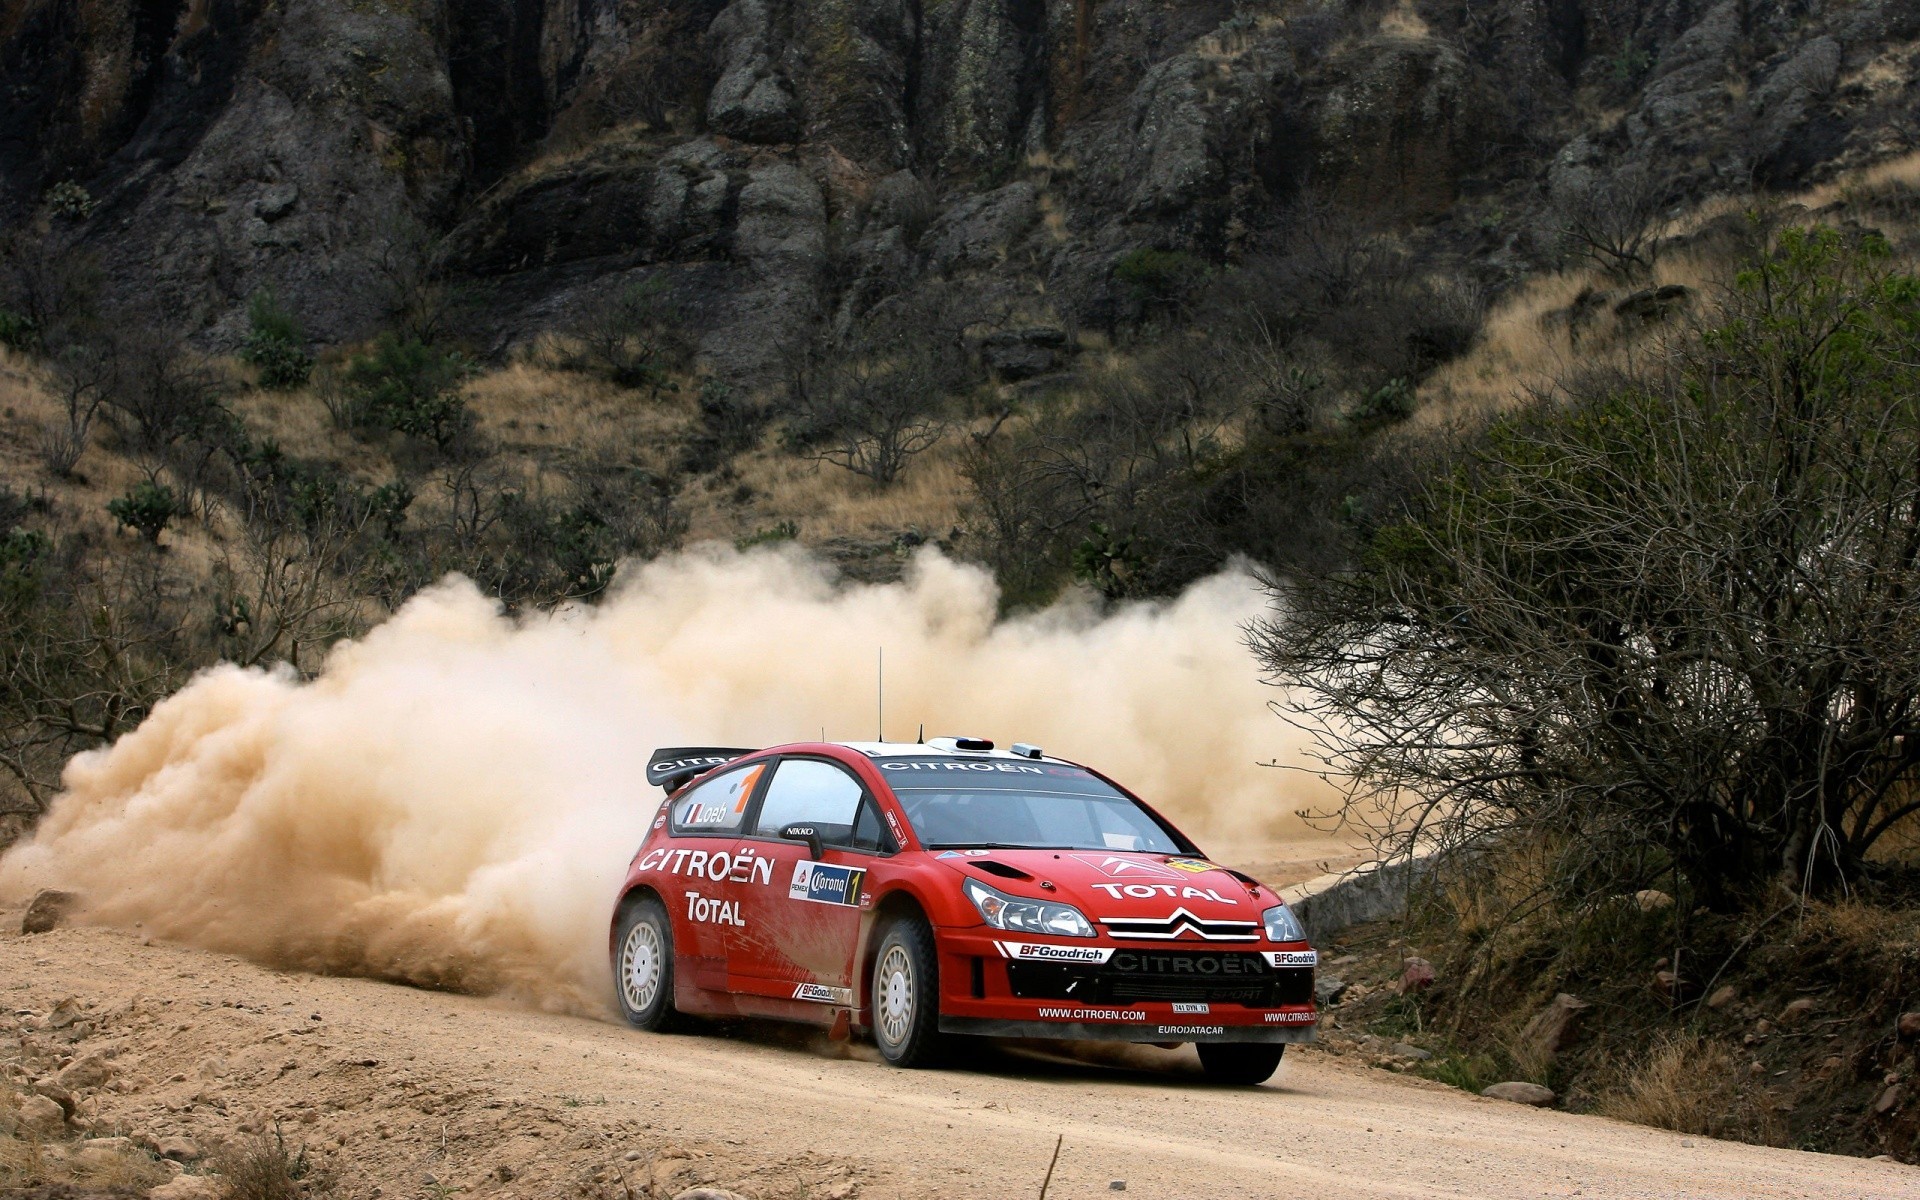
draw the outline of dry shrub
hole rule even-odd
[[[1594,1109],[1602,1115],[1680,1132],[1766,1144],[1780,1144],[1784,1131],[1760,1082],[1752,1077],[1742,1057],[1729,1045],[1697,1034],[1676,1032],[1657,1040],[1643,1056],[1629,1065],[1619,1082],[1601,1093]]]
[[[272,1134],[235,1139],[224,1144],[214,1156],[213,1165],[221,1180],[221,1194],[225,1200],[292,1200],[333,1194],[334,1182],[331,1173],[309,1159],[304,1145],[290,1151],[280,1130],[276,1127]]]
[[[0,1189],[50,1187],[64,1184],[90,1189],[142,1192],[165,1181],[170,1175],[153,1157],[138,1149],[113,1149],[64,1139],[44,1140],[17,1128],[17,1114],[21,1097],[12,1088],[0,1088]]]

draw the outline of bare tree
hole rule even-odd
[[[1574,252],[1589,258],[1605,271],[1623,280],[1641,276],[1652,269],[1658,249],[1658,220],[1666,198],[1664,185],[1654,173],[1638,163],[1591,173],[1583,183],[1566,189],[1555,201],[1555,218],[1564,243]]]
[[[1876,842],[1920,807],[1920,477],[1920,337],[1910,315],[1920,279],[1893,268],[1884,240],[1789,231],[1741,276],[1713,325],[1677,338],[1655,372],[1621,385],[1541,399],[1470,440],[1377,528],[1354,569],[1272,581],[1280,608],[1252,629],[1252,643],[1275,680],[1291,687],[1283,711],[1317,738],[1323,763],[1349,783],[1341,816],[1372,832],[1383,856],[1500,838],[1543,849],[1549,888],[1562,899],[1589,900],[1656,884],[1719,907],[1777,879],[1796,890],[1832,890],[1859,877]]]
[[[63,419],[51,423],[42,434],[42,458],[49,470],[62,478],[70,476],[88,445],[92,424],[112,390],[116,365],[110,347],[95,343],[74,341],[53,354],[49,363],[49,381],[62,403]]]
[[[938,443],[949,430],[948,409],[955,396],[978,380],[977,367],[961,336],[962,325],[941,322],[939,314],[909,309],[886,314],[870,321],[849,343],[812,348],[789,372],[788,398],[803,427],[802,440],[813,457],[839,465],[884,487],[894,483],[911,459]]]

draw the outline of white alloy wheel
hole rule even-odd
[[[878,970],[878,1032],[888,1045],[899,1046],[905,1041],[912,1026],[915,1000],[914,971],[911,957],[904,946],[896,944],[888,947]]]
[[[636,1014],[649,1011],[660,989],[664,954],[658,932],[650,922],[641,921],[632,925],[622,949],[621,962],[621,984],[628,1009]]]

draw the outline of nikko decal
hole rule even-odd
[[[719,882],[724,880],[739,883],[770,884],[774,861],[748,848],[731,855],[723,851],[712,852],[682,848],[661,847],[649,852],[640,861],[639,868],[643,870],[661,869],[673,874]]]
[[[1314,1012],[1269,1012],[1264,1015],[1265,1023],[1296,1024],[1312,1024],[1318,1019]]]
[[[792,998],[796,1000],[842,1005],[852,1005],[852,989],[809,983],[802,983],[795,986]]]
[[[1110,947],[1070,946],[1016,942],[996,941],[996,945],[1006,958],[1024,961],[1050,961],[1104,963],[1115,954],[1115,949]]]
[[[696,892],[689,891],[687,895],[689,919],[705,923],[745,927],[746,923],[740,914],[739,901],[728,901],[702,896]]]
[[[1263,952],[1270,965],[1274,967],[1317,967],[1317,951],[1311,949],[1305,951],[1293,951]]]
[[[1076,854],[1072,856],[1114,878],[1179,878],[1178,874],[1167,866],[1156,862],[1113,855]]]
[[[1117,884],[1095,883],[1092,887],[1103,892],[1116,899],[1123,898],[1148,899],[1160,896],[1183,899],[1201,899],[1223,904],[1234,905],[1235,901],[1211,888],[1201,888],[1188,885],[1158,884]]]
[[[808,860],[796,863],[789,889],[790,899],[853,907],[860,905],[865,869],[820,863]]]
[[[1175,858],[1167,860],[1166,865],[1176,870],[1192,874],[1202,873],[1223,869],[1213,864],[1203,860],[1187,858]]]
[[[1181,1015],[1210,1015],[1210,1005],[1206,1003],[1176,1002],[1172,1006],[1173,1013]]]

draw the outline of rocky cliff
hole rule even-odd
[[[667,278],[716,369],[750,379],[773,371],[785,346],[811,329],[850,320],[906,286],[943,282],[989,319],[1098,326],[1125,315],[1115,264],[1145,248],[1226,261],[1255,247],[1305,191],[1414,234],[1499,284],[1551,258],[1539,213],[1556,198],[1627,162],[1652,168],[1667,203],[1726,189],[1796,185],[1920,144],[1920,6],[1909,0],[1419,0],[1395,4],[1309,0],[125,0],[0,0],[0,216],[92,249],[123,294],[217,347],[240,335],[248,296],[272,287],[322,342],[363,337],[388,317],[398,278],[432,267],[467,284],[469,341],[495,351],[646,275]]]

